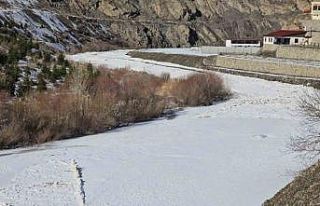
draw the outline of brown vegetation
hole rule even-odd
[[[198,74],[189,76],[187,79],[180,79],[173,81],[169,93],[178,100],[180,106],[206,106],[210,105],[215,101],[223,100],[228,94],[228,90],[226,90],[222,80],[219,76],[207,73],[208,74]]]
[[[9,148],[68,138],[101,132],[123,125],[135,122],[143,121],[159,117],[163,114],[165,110],[173,107],[180,106],[210,105],[214,101],[228,95],[227,91],[224,87],[222,79],[214,74],[195,74],[185,79],[177,80],[172,80],[166,74],[162,77],[158,77],[145,73],[126,70],[114,70],[100,69],[96,71],[90,65],[85,68],[74,70],[66,80],[65,84],[59,88],[53,91],[40,92],[32,93],[27,96],[9,101],[5,97],[5,95],[0,95],[1,106],[0,117],[0,148]],[[168,92],[162,92],[163,88],[169,88],[164,85],[171,85]]]
[[[274,197],[266,201],[262,206],[314,206],[319,205],[320,201],[320,161],[307,169],[303,171],[289,184],[284,188],[277,193]]]

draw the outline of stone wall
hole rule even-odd
[[[315,47],[297,47],[285,46],[281,46],[277,49],[276,56],[276,57],[281,58],[299,59],[308,60],[320,61],[320,46],[319,48]]]
[[[294,59],[303,60],[320,61],[320,43],[319,45],[303,46],[287,46],[281,45],[283,46],[277,45],[264,45],[263,50],[262,48],[262,53],[274,52],[275,57],[281,58]]]
[[[206,54],[247,54],[256,55],[261,53],[261,48],[259,47],[225,47],[207,46],[202,46],[201,48],[200,46],[201,53]]]
[[[215,58],[215,61],[211,60],[211,62],[214,64],[206,66],[213,66],[241,70],[252,72],[267,73],[281,75],[286,75],[296,77],[316,78],[320,78],[320,65],[318,66],[310,65],[306,65],[298,63],[281,61],[276,61],[276,59],[271,60],[267,60],[264,58],[257,57],[253,58],[240,57],[232,56],[219,56],[210,58]],[[205,64],[207,60],[206,59]]]

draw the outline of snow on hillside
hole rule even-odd
[[[33,19],[30,15],[25,12],[27,11],[16,9],[18,10],[0,10],[0,18],[2,22],[7,21],[7,22],[12,21],[19,25],[23,26],[21,27],[26,27],[31,34],[33,34],[33,36],[39,40],[43,40],[48,38],[53,38],[55,39],[54,31],[59,31],[63,32],[67,30],[66,28],[61,21],[57,19],[57,17],[53,14],[49,12],[37,10],[32,10],[34,14],[34,15],[38,16],[38,20]],[[42,25],[39,21],[39,20],[44,22],[49,26],[50,30]]]
[[[65,49],[62,43],[69,45],[75,44],[77,45],[81,45],[77,38],[71,33],[69,29],[59,18],[57,14],[47,11],[40,10],[34,9],[24,9],[17,8],[13,9],[0,9],[0,23],[5,25],[9,23],[10,24],[15,23],[14,29],[19,32],[25,34],[31,34],[33,38],[41,42],[45,42],[49,46],[59,51],[64,51]],[[63,34],[65,35],[63,41],[59,38]]]
[[[294,178],[295,172],[301,168],[299,162],[293,154],[287,152],[287,145],[291,136],[300,133],[301,122],[303,118],[296,110],[296,101],[307,89],[303,87],[239,76],[222,75],[235,94],[231,100],[208,107],[188,108],[181,112],[173,119],[160,119],[155,121],[142,123],[102,134],[51,143],[31,148],[4,151],[0,152],[0,205],[92,205],[96,206],[109,205],[175,205],[192,206],[196,205],[207,206],[254,206],[259,205]],[[113,52],[81,54],[68,58],[116,67],[128,66],[156,74],[166,71],[177,77],[187,75],[192,71],[178,69],[179,65],[160,63],[128,58],[125,51],[113,51]]]
[[[23,7],[21,8],[25,7],[28,7],[36,4],[37,2],[38,4],[38,0],[6,0],[6,1],[12,8]]]

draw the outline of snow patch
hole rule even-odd
[[[50,12],[46,11],[43,11],[34,9],[32,10],[34,14],[38,15],[41,19],[43,21],[49,26],[52,31],[59,32],[64,32],[68,31],[68,28],[58,19],[56,15]]]
[[[24,33],[31,33],[33,37],[38,40],[46,43],[50,46],[59,51],[64,51],[65,47],[60,43],[57,42],[57,36],[66,33],[70,40],[64,39],[71,44],[77,44],[77,45],[81,44],[69,31],[68,27],[61,21],[56,14],[51,12],[34,9],[30,10],[18,9],[2,9],[0,12],[0,19],[1,23],[8,22],[14,21],[13,22],[22,28],[16,28],[17,31]],[[33,15],[28,14],[32,12]]]
[[[23,7],[21,8],[25,7],[29,7],[34,5],[38,3],[38,0],[6,0],[6,1],[12,8]]]

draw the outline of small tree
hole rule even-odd
[[[38,80],[37,89],[39,91],[45,91],[47,89],[46,84],[46,82],[43,74],[41,72],[39,75],[38,73],[37,80]]]
[[[51,54],[46,52],[44,52],[42,56],[43,56],[43,62],[45,63],[49,63],[51,60]]]
[[[17,82],[20,75],[20,70],[16,65],[12,66],[7,65],[5,68],[6,76],[5,89],[10,92],[10,94],[14,95],[16,87],[16,82]]]
[[[65,62],[66,62],[64,54],[60,53],[57,58],[57,64],[60,65],[65,66]]]

